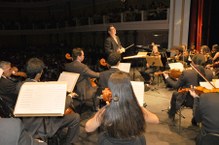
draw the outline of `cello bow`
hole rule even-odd
[[[207,82],[214,88],[216,88],[215,85],[210,82],[198,69],[195,65],[194,62],[190,62],[192,63],[190,64],[193,69]]]

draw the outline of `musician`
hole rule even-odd
[[[204,93],[199,96],[198,96],[194,90],[190,90],[190,94],[194,97],[194,106],[193,104],[194,116],[196,121],[201,123],[201,130],[199,134],[196,139],[196,145],[214,145],[219,144],[219,119],[215,113],[219,111],[219,94],[217,93]]]
[[[178,89],[183,88],[190,88],[191,85],[196,86],[198,86],[200,81],[204,81],[196,71],[192,69],[186,69],[188,70],[184,70],[178,80],[173,80],[172,77],[171,79],[167,73],[164,73],[164,76],[167,84],[178,90]],[[189,92],[185,92],[181,93],[176,91],[174,93],[173,91],[172,97],[170,103],[170,109],[168,113],[170,119],[173,120],[174,120],[175,116],[175,113],[179,110],[181,106],[191,107],[192,109],[193,105],[193,98],[187,93]],[[199,70],[199,71],[203,73],[208,80],[211,81],[213,77],[213,73],[209,70],[204,69],[203,64],[204,66],[205,60],[205,59],[204,55],[200,54],[198,54],[194,56],[192,60]],[[192,121],[193,125],[196,125],[196,123],[194,119]]]
[[[64,69],[69,72],[79,73],[80,75],[76,84],[76,92],[81,98],[81,100],[85,101],[89,101],[93,99],[95,96],[96,90],[97,92],[97,87],[93,87],[91,83],[91,78],[99,78],[99,72],[95,72],[92,70],[86,65],[82,63],[84,59],[84,50],[83,52],[82,48],[74,48],[72,51],[72,56],[74,61],[70,63],[66,63]]]
[[[145,138],[141,135],[145,132],[146,122],[158,124],[159,123],[159,119],[156,115],[145,108],[139,106],[131,85],[131,80],[128,74],[120,71],[119,71],[112,74],[109,79],[108,84],[109,88],[112,93],[112,99],[109,105],[107,105],[99,110],[94,116],[87,121],[85,125],[85,129],[87,132],[91,132],[95,131],[99,126],[103,127],[103,133],[104,135],[99,138],[99,143],[105,139],[113,138],[114,142],[111,144],[116,144],[119,143],[114,141],[116,140],[121,142],[129,140],[133,141],[137,141],[142,140],[142,142],[137,145],[146,145]]]
[[[205,56],[205,65],[212,64],[212,58],[210,52],[210,48],[206,45],[202,45],[200,50],[202,50],[199,52]]]
[[[145,66],[144,70],[140,71],[140,73],[144,79],[145,83],[148,84],[152,84],[154,77],[154,72],[159,71],[160,69],[160,67],[151,65],[148,63],[146,63],[146,68]],[[152,51],[150,55],[151,56],[153,56],[161,58],[160,52],[158,51],[158,47],[155,43],[152,47]]]
[[[215,45],[212,45],[211,57],[213,58],[213,62],[215,62],[219,61],[219,48],[218,44],[213,44]]]
[[[119,38],[116,34],[116,29],[113,25],[109,25],[107,29],[107,32],[108,36],[105,41],[104,46],[105,52],[108,57],[109,55],[109,54],[113,52],[117,52],[121,54],[121,53],[125,52],[125,50],[122,46]]]
[[[13,71],[11,65],[11,63],[7,61],[0,61],[0,67],[3,71],[3,73],[0,79],[0,95],[5,102],[6,102],[9,107],[13,109],[17,99],[17,95],[19,91],[19,89],[17,87],[18,82],[16,82],[11,79],[12,71]]]
[[[108,80],[111,74],[117,71],[119,71],[118,66],[120,62],[121,58],[121,54],[120,54],[117,52],[114,52],[110,53],[110,54],[107,60],[107,61],[110,66],[110,69],[105,71],[101,72],[100,73],[99,83],[101,88],[104,88],[108,87]]]
[[[46,137],[44,136],[50,137],[54,136],[57,131],[61,129],[67,128],[67,132],[65,141],[65,145],[71,145],[71,144],[76,142],[77,141],[80,130],[80,118],[79,114],[78,114],[74,112],[67,114],[62,117],[23,117],[22,120],[24,127],[30,134],[31,135],[35,137],[39,137],[43,139]],[[26,68],[27,77],[26,82],[36,82],[40,81],[40,79],[43,73],[43,68],[44,70],[45,66],[43,61],[37,58],[32,58],[28,60]],[[70,95],[66,96],[66,108],[68,108],[72,102],[72,99]],[[44,124],[46,127],[46,133],[45,131]],[[52,96],[47,96],[50,97]]]

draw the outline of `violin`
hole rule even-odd
[[[90,78],[90,82],[92,87],[97,87],[97,85],[95,81],[95,78]]]
[[[12,75],[21,77],[26,78],[27,78],[27,74],[24,72],[20,72],[17,67],[13,66],[11,69],[12,73]]]
[[[108,65],[105,59],[103,58],[102,57],[99,61],[100,65],[105,67],[108,66]]]
[[[183,88],[178,90],[179,93],[186,92],[187,92],[192,89],[194,89],[197,95],[198,94],[199,95],[203,93],[219,93],[219,88],[216,88],[208,89],[204,87],[201,86],[197,86],[193,88]]]
[[[161,72],[159,72],[158,75],[161,73],[166,73],[170,76],[169,77],[175,80],[179,78],[182,73],[179,69],[170,69],[172,70]],[[156,75],[156,74],[155,73],[155,75]]]
[[[70,114],[74,112],[70,107],[69,107],[65,110],[64,115],[66,115]]]
[[[102,92],[102,97],[104,101],[110,103],[112,99],[112,93],[109,88],[105,88]]]
[[[169,73],[169,77],[174,78],[172,79],[176,79],[180,77],[182,73],[179,69],[171,69]]]
[[[68,53],[66,53],[65,56],[66,59],[72,61],[73,61],[73,57],[70,57],[72,56]]]

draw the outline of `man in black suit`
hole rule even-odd
[[[118,66],[120,62],[121,58],[121,55],[120,54],[116,52],[112,52],[109,56],[107,61],[110,66],[110,69],[105,71],[101,72],[100,73],[99,83],[101,88],[103,88],[103,89],[108,87],[108,80],[111,74],[117,71],[119,71]]]
[[[117,52],[121,54],[121,53],[125,52],[125,50],[122,46],[119,38],[116,34],[116,29],[113,25],[109,25],[111,26],[108,26],[107,31],[108,36],[105,41],[104,46],[105,52],[107,56],[108,57],[110,53],[115,52]]]
[[[172,79],[167,75],[169,74],[164,73],[165,80],[167,84],[178,90],[178,89],[183,88],[190,88],[191,85],[195,86],[199,86],[199,82],[202,81],[204,81],[204,79],[200,77],[200,76],[195,70],[191,69],[186,69],[188,70],[184,70],[180,76],[177,81]],[[174,93],[173,91],[172,97],[170,103],[170,109],[168,113],[170,119],[174,119],[175,117],[175,113],[179,110],[181,106],[191,107],[192,109],[193,105],[193,99],[189,93],[187,92],[179,92],[175,91]],[[211,81],[213,77],[213,73],[210,71],[203,68],[205,67],[201,66],[205,63],[205,60],[204,55],[200,54],[198,54],[193,57],[193,61],[196,66],[199,70],[199,71],[203,73],[208,80]],[[194,119],[193,118],[192,122],[194,126],[196,123]]]
[[[201,127],[201,131],[199,135],[197,136],[196,141],[196,145],[219,145],[219,118],[216,114],[219,110],[219,93],[204,93],[200,95],[200,97],[197,95],[193,89],[192,90],[191,88],[190,93],[194,98],[193,115],[195,119],[197,122],[202,124]]]
[[[65,143],[64,145],[71,145],[71,144],[76,142],[77,141],[80,130],[80,115],[74,112],[72,112],[60,117],[23,117],[22,119],[24,126],[24,127],[32,136],[37,137],[44,139],[45,135],[47,137],[53,137],[58,130],[63,130],[61,129],[67,128],[67,132],[66,136]],[[27,77],[26,82],[36,82],[40,81],[41,76],[43,72],[44,66],[44,62],[41,60],[37,58],[32,58],[28,60],[26,68]],[[72,102],[72,96],[68,95],[67,97],[66,95],[66,109],[69,107]],[[44,127],[46,127],[46,131],[45,129]],[[47,96],[50,97],[52,96]]]
[[[13,109],[14,106],[16,102],[17,98],[17,96],[19,89],[17,89],[17,83],[19,82],[15,82],[10,78],[12,74],[11,63],[7,61],[0,61],[0,67],[3,71],[3,73],[1,77],[0,78],[0,95],[4,102],[6,102],[9,107]]]
[[[80,75],[77,81],[76,86],[76,92],[81,98],[81,100],[86,102],[90,100],[93,100],[95,96],[97,89],[97,87],[93,87],[91,83],[91,78],[99,78],[99,73],[97,72],[92,71],[88,66],[82,63],[84,59],[84,51],[80,48],[74,48],[72,51],[73,62],[72,62],[65,64],[65,68],[64,69],[69,72],[79,73]]]

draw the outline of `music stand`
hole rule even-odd
[[[147,63],[151,66],[156,66],[163,67],[163,62],[162,64],[161,57],[159,56],[148,56],[147,54],[146,59]]]
[[[146,59],[147,63],[151,66],[154,67],[154,66],[159,67],[163,67],[163,62],[162,64],[161,57],[159,56],[148,56],[147,54]],[[152,91],[157,90],[156,86],[155,88],[151,89]],[[153,73],[155,73],[154,71]],[[154,77],[154,74],[153,75]]]

